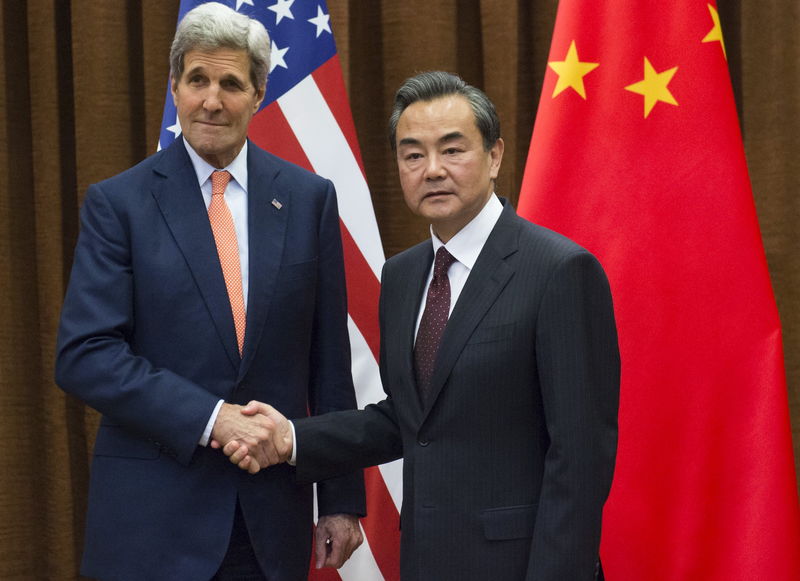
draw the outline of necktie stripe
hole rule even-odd
[[[224,198],[224,193],[231,176],[228,171],[214,171],[211,176],[212,182],[212,199],[208,209],[209,219],[214,237],[232,311],[237,338],[237,342],[240,356],[242,355],[246,320],[246,312],[244,302],[239,252],[235,229],[231,212]]]

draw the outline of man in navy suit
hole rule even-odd
[[[511,205],[493,193],[504,149],[495,107],[481,91],[446,72],[428,72],[407,80],[397,93],[390,123],[390,141],[395,151],[405,200],[411,210],[431,222],[431,238],[387,260],[383,271],[380,304],[380,368],[386,399],[361,411],[346,411],[294,421],[294,431],[280,415],[266,404],[251,404],[242,413],[262,412],[277,422],[274,454],[283,460],[293,452],[299,478],[311,480],[398,458],[404,458],[401,569],[403,581],[452,580],[592,581],[602,575],[598,558],[602,511],[612,480],[616,448],[619,387],[619,355],[610,288],[600,264],[589,252],[562,236],[518,217]],[[246,443],[230,442],[224,450],[242,468],[253,468]]]
[[[102,413],[93,458],[82,574],[106,580],[208,580],[249,579],[294,580],[305,578],[310,561],[313,486],[296,482],[295,469],[287,465],[268,471],[239,471],[216,447],[236,440],[254,451],[253,467],[270,463],[266,442],[275,423],[262,415],[244,415],[238,410],[249,401],[273,401],[291,418],[356,407],[350,367],[343,257],[335,193],[332,183],[268,154],[246,140],[248,125],[264,97],[271,48],[267,32],[258,22],[214,2],[194,9],[180,22],[171,50],[171,89],[183,134],[172,146],[111,179],[90,186],[81,211],[81,227],[58,335],[56,378],[59,385]],[[364,514],[363,480],[359,470],[318,484],[317,565],[339,567],[362,541],[357,516]],[[220,235],[208,209],[215,202],[226,217]],[[226,177],[221,190],[216,186],[218,174]]]

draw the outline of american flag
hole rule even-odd
[[[377,364],[379,341],[377,306],[378,302],[380,270],[385,259],[365,175],[326,3],[318,0],[229,0],[223,3],[263,23],[271,38],[271,67],[262,108],[251,121],[248,137],[260,147],[331,180],[337,189],[348,292],[348,323],[352,354],[352,369],[359,408],[384,398]],[[329,570],[312,573],[311,579],[341,579],[345,581],[399,580],[399,510],[402,497],[401,460],[365,470],[368,516],[361,521],[365,542],[336,574]],[[167,147],[181,133],[168,85],[158,148]],[[181,0],[179,18],[203,1]]]

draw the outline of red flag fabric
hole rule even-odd
[[[749,580],[792,581],[800,580],[800,515],[793,462],[780,329],[750,187],[716,4],[693,0],[665,2],[561,0],[519,203],[520,214],[579,242],[600,258],[612,285],[622,361],[619,450],[614,481],[604,514],[601,556],[607,581]]]

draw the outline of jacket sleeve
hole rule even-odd
[[[328,414],[295,421],[296,436],[298,441],[297,474],[299,480],[305,482],[329,478],[346,472],[395,460],[402,456],[402,446],[391,397],[376,404],[371,404],[364,409]]]
[[[353,410],[334,413],[297,420],[295,426],[298,445],[297,474],[300,481],[313,481],[334,476],[357,469],[380,464],[403,457],[400,431],[390,390],[385,378],[385,342],[381,339],[380,358],[380,367],[384,390],[387,394],[387,398],[377,403],[366,406],[364,410]],[[382,338],[385,332],[385,293],[381,291],[379,311]]]
[[[146,359],[135,354],[129,343],[134,330],[134,282],[130,238],[127,226],[109,200],[107,193],[99,184],[89,188],[80,213],[81,226],[68,288],[62,310],[57,342],[56,381],[61,388],[76,396],[101,413],[110,421],[149,439],[185,464],[189,463],[218,398],[200,386],[164,368],[156,368]]]
[[[609,493],[616,455],[620,368],[617,335],[609,286],[601,265],[588,253],[582,251],[568,255],[553,272],[540,307],[535,344],[549,445],[546,454],[542,487],[532,544],[527,578],[532,581],[594,580],[598,556],[603,505]]]
[[[335,190],[329,181],[320,223],[318,271],[315,312],[310,357],[310,416],[322,417],[331,412],[354,409],[356,402],[351,370],[351,363],[347,325],[347,302],[343,252]],[[335,478],[318,482],[317,491],[319,515],[343,513],[363,515],[367,512],[362,471],[353,466],[346,472],[339,471]]]

